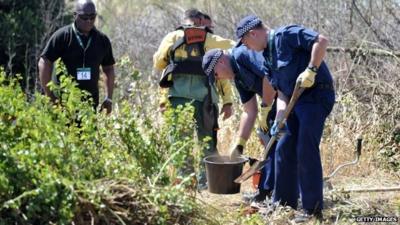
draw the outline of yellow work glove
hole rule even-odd
[[[246,140],[243,138],[239,138],[232,149],[231,148],[230,155],[229,153],[230,158],[235,158],[243,154],[244,148],[246,144],[247,140]]]
[[[233,96],[232,85],[230,81],[225,79],[226,80],[220,79],[222,80],[217,80],[216,83],[218,93],[220,96],[222,100],[222,104],[224,105],[226,104],[233,103]]]
[[[271,106],[262,106],[259,113],[258,120],[259,126],[264,132],[268,132],[269,128],[269,126],[267,120],[268,115],[271,110]]]
[[[297,77],[297,82],[300,82],[300,87],[304,88],[308,88],[312,86],[313,85],[315,81],[315,77],[317,73],[309,68],[306,68],[306,70],[300,74],[298,78]]]
[[[160,93],[159,106],[160,110],[162,113],[166,110],[166,106],[168,102],[168,89],[166,88],[160,88]]]

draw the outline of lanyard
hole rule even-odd
[[[270,30],[269,34],[268,49],[269,50],[268,59],[266,59],[266,62],[270,69],[273,69],[273,56],[274,40],[275,32],[274,30]]]
[[[86,51],[89,47],[91,43],[92,39],[92,37],[90,37],[87,43],[86,47],[84,47],[83,43],[79,35],[74,23],[72,25],[75,36],[79,44],[83,50],[83,67],[85,67],[85,59]]]

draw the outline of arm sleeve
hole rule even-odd
[[[305,28],[297,25],[291,25],[293,26],[289,26],[284,34],[285,41],[288,42],[289,45],[294,48],[299,48],[304,49],[308,51],[311,51],[313,45],[318,38],[319,33],[316,32],[310,29]]]
[[[113,55],[111,42],[110,41],[108,37],[105,37],[105,49],[106,53],[101,63],[102,66],[108,66],[113,65],[115,64],[115,60]]]
[[[238,91],[242,104],[244,104],[250,100],[255,94],[254,92],[248,91],[242,88],[240,85],[236,84],[236,87]]]
[[[64,51],[65,47],[68,44],[64,41],[65,39],[64,35],[65,36],[64,32],[61,31],[63,30],[58,30],[51,36],[44,49],[41,55],[41,57],[43,57],[47,59],[52,62],[54,62],[61,56]]]
[[[161,71],[168,65],[168,60],[170,48],[173,46],[176,40],[175,36],[176,36],[175,32],[174,32],[167,34],[163,39],[158,49],[153,56],[153,67],[158,70]]]
[[[262,55],[254,51],[248,50],[245,50],[241,51],[237,51],[235,58],[237,61],[238,65],[244,67],[248,71],[257,76],[262,78],[268,74],[268,70],[265,64],[265,60]]]
[[[168,100],[168,88],[159,88],[159,94],[160,94],[159,98],[159,102],[160,106],[162,104],[167,104]]]
[[[226,80],[217,80],[216,83],[217,89],[220,96],[222,100],[223,105],[230,103],[232,104],[233,102],[233,98],[232,85],[230,81],[225,79]]]
[[[223,38],[217,35],[212,34],[208,33],[207,36],[205,43],[205,50],[206,52],[211,49],[218,48],[225,50],[233,47],[236,43],[232,40]]]

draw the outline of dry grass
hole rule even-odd
[[[399,177],[395,176],[391,176],[384,172],[377,170],[366,176],[350,176],[338,175],[331,180],[334,190],[325,192],[324,199],[325,208],[323,212],[324,216],[322,224],[354,224],[356,216],[394,216],[400,219],[400,192],[382,192],[360,193],[344,193],[340,191],[355,188],[379,187],[400,185]],[[209,210],[213,210],[217,218],[220,217],[220,224],[274,224],[279,225],[294,224],[293,218],[297,212],[287,207],[279,207],[271,213],[266,214],[261,214],[249,216],[244,216],[243,213],[249,207],[241,201],[241,194],[227,195],[221,195],[211,194],[205,191],[198,195],[198,198],[210,205]],[[250,181],[246,181],[242,186],[242,192],[252,190]],[[308,224],[317,224],[317,220],[311,220]],[[387,224],[396,224],[394,223],[384,223]]]
[[[133,1],[97,1],[106,8],[102,11],[107,17],[103,22],[112,40],[116,56],[127,55],[144,76],[138,78],[139,82],[122,77],[119,82],[133,85],[140,83],[155,93],[142,92],[148,97],[144,102],[152,102],[149,112],[158,110],[151,108],[157,105],[157,93],[155,89],[159,74],[151,73],[151,58],[163,36],[178,25],[181,12],[186,8],[195,7],[210,13],[216,24],[216,33],[224,37],[233,38],[235,23],[245,14],[255,13],[265,20],[267,25],[274,27],[292,23],[301,24],[319,31],[329,37],[331,46],[360,49],[360,51],[352,54],[341,52],[328,52],[326,59],[335,81],[337,101],[333,111],[327,121],[321,145],[321,153],[324,175],[328,175],[339,165],[354,159],[355,142],[358,135],[362,135],[364,139],[363,149],[360,161],[357,165],[341,170],[331,181],[335,188],[390,186],[397,184],[400,179],[400,165],[395,159],[400,159],[400,143],[395,141],[394,131],[400,120],[400,81],[398,72],[400,68],[400,60],[395,57],[384,57],[369,53],[367,49],[380,49],[385,52],[399,49],[399,5],[397,1],[352,1],[352,5],[343,1],[321,1],[317,0],[299,1],[270,1],[266,4],[238,1],[214,1],[205,0],[196,2],[181,0],[175,2],[148,0],[143,2]],[[344,218],[359,215],[364,215],[374,211],[376,206],[389,215],[398,213],[388,206],[397,199],[398,193],[376,194],[351,194],[349,198],[342,194],[325,195],[328,203],[332,203],[326,212],[328,223],[335,223],[338,217],[338,224],[347,224],[355,222]],[[234,116],[226,121],[220,121],[220,125],[218,149],[221,154],[227,154],[233,146],[236,139],[241,109],[237,99]],[[228,208],[229,214],[241,207],[236,204],[240,201],[240,196],[210,196],[200,197],[226,213],[222,208]],[[263,150],[254,131],[245,149],[246,154],[257,158]],[[267,219],[268,223],[279,224],[287,224],[293,212],[282,209]],[[216,217],[220,214],[216,209]],[[368,206],[362,201],[367,201]]]
[[[400,219],[400,192],[342,193],[341,190],[369,188],[379,188],[400,186],[400,173],[393,170],[384,169],[379,158],[379,150],[384,145],[375,139],[381,138],[389,141],[391,133],[379,131],[388,118],[379,118],[372,114],[361,114],[362,108],[369,108],[368,104],[357,102],[351,97],[339,97],[332,115],[328,118],[323,139],[321,143],[321,156],[325,176],[329,175],[340,164],[355,160],[356,140],[360,134],[364,139],[362,154],[358,164],[340,170],[330,181],[334,190],[325,192],[325,207],[323,224],[350,224],[355,223],[355,216],[396,216]],[[240,216],[241,212],[245,206],[241,202],[239,194],[230,196],[223,196],[208,194],[202,194],[202,199],[219,208],[224,208],[228,219],[223,224],[263,224],[253,221],[262,221],[268,224],[291,224],[296,211],[281,206],[271,214],[254,220]],[[236,108],[236,115],[226,121],[220,121],[219,141],[218,146],[221,154],[226,154],[233,145],[239,121],[240,108]],[[258,157],[262,149],[254,131],[246,147],[246,154]],[[250,183],[248,180],[242,187],[242,192],[251,190]],[[374,121],[367,121],[372,117],[378,118]],[[313,220],[308,224],[314,224],[318,222]],[[399,113],[397,109],[391,113]]]

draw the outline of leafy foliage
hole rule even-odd
[[[16,223],[21,224],[42,224],[47,223],[68,224],[74,219],[85,221],[88,207],[93,211],[92,215],[98,219],[112,218],[113,213],[105,217],[105,209],[108,213],[116,211],[115,202],[107,202],[107,199],[118,198],[115,193],[124,194],[127,203],[135,203],[137,207],[145,207],[141,215],[131,214],[127,221],[143,222],[140,218],[159,224],[167,224],[176,219],[176,214],[181,214],[182,221],[189,221],[189,216],[198,210],[186,189],[193,185],[191,177],[180,177],[181,183],[177,186],[173,186],[179,176],[179,169],[185,164],[188,157],[197,157],[196,144],[193,138],[193,122],[187,120],[193,112],[193,108],[184,107],[166,112],[164,123],[158,124],[153,122],[127,101],[122,102],[111,117],[101,113],[96,114],[91,105],[81,100],[86,94],[80,91],[69,77],[62,76],[60,86],[50,84],[52,90],[59,94],[60,100],[52,105],[47,97],[37,94],[32,102],[28,103],[17,79],[5,79],[5,72],[1,70],[0,83],[0,224]],[[119,207],[130,208],[122,203]],[[129,195],[134,192],[138,194]]]

